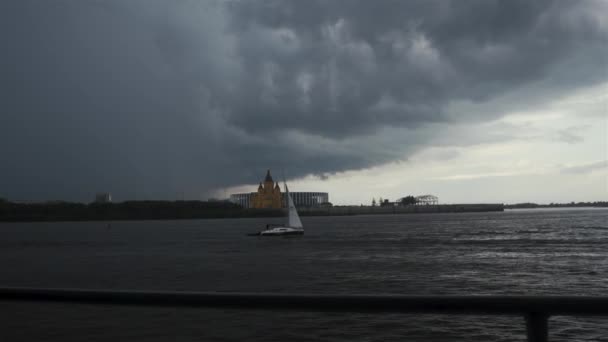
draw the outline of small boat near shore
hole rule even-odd
[[[297,235],[303,235],[304,231],[302,223],[297,212],[297,210],[291,197],[288,188],[286,184],[284,184],[285,188],[285,193],[287,208],[287,213],[286,220],[285,224],[277,225],[267,224],[266,229],[261,231],[257,233],[248,234],[254,236],[274,236]]]

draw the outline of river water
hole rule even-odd
[[[116,222],[0,223],[0,286],[59,287],[130,290],[284,292],[299,293],[350,294],[476,295],[487,294],[566,295],[608,295],[608,209],[544,209],[481,213],[352,216],[344,217],[303,217],[306,233],[303,237],[267,238],[245,236],[278,219],[240,219]],[[0,303],[0,341],[109,341],[113,340],[154,341],[524,341],[524,325],[521,317],[382,314],[341,314],[198,309],[141,308],[80,305],[24,303]],[[552,317],[550,323],[550,341],[608,341],[608,318]]]

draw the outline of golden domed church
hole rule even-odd
[[[254,194],[251,199],[251,207],[260,209],[263,208],[269,208],[278,209],[283,207],[283,199],[281,191],[279,184],[274,182],[270,173],[269,169],[263,183],[264,184],[260,183],[257,193]]]

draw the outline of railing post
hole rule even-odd
[[[531,312],[526,314],[525,318],[526,322],[527,338],[528,342],[548,342],[548,315],[544,313],[538,312]]]

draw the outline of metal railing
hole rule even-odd
[[[18,288],[0,288],[0,301],[68,302],[72,303],[141,306],[153,306],[252,309],[270,309],[304,311],[339,312],[447,314],[521,315],[525,318],[528,342],[548,342],[548,318],[553,315],[572,316],[588,316],[593,315],[608,316],[608,297],[558,296],[418,296],[396,295],[325,295],[291,294],[227,293],[181,292],[111,291],[101,290]]]

